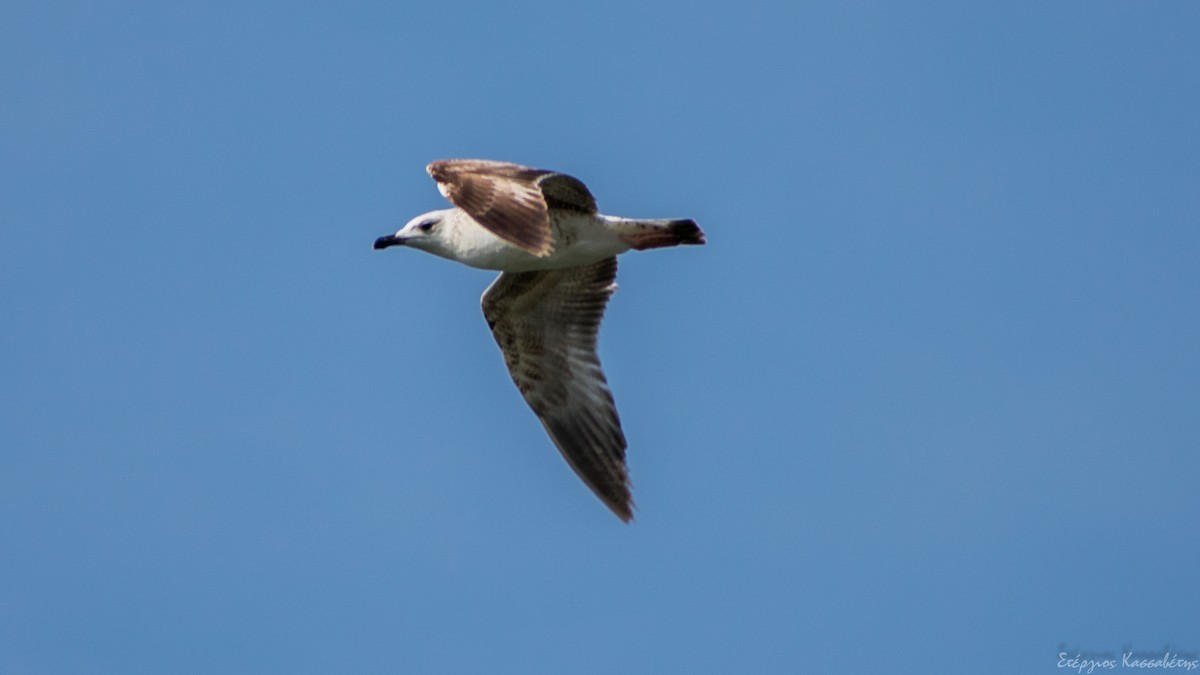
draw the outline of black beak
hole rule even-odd
[[[376,250],[384,249],[392,246],[403,245],[403,239],[397,237],[395,234],[380,237],[375,240],[373,247]]]

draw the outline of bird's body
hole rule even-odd
[[[621,238],[622,230],[634,230],[639,226],[637,221],[597,214],[551,211],[549,216],[554,245],[551,254],[540,257],[511,244],[481,225],[462,209],[454,208],[429,212],[414,219],[418,223],[428,219],[439,218],[441,227],[446,231],[444,245],[426,247],[427,252],[480,269],[515,272],[569,268],[592,263],[630,250],[631,244]]]
[[[602,215],[584,183],[564,174],[488,160],[444,160],[429,164],[428,171],[455,208],[432,211],[412,219],[396,233],[376,239],[375,249],[399,245],[412,247],[471,266],[503,272],[482,296],[482,309],[518,388],[576,474],[624,521],[633,517],[625,460],[626,441],[596,351],[596,335],[609,297],[615,290],[616,256],[629,250],[706,243],[702,232],[692,220],[642,220]]]

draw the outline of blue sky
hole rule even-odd
[[[0,12],[0,542],[0,673],[572,672],[576,673],[1059,672],[1058,652],[1200,651],[1196,519],[1200,504],[1200,52],[1196,3],[422,3],[13,3]],[[623,526],[572,476],[511,384],[476,302],[492,275],[411,251],[372,252],[372,239],[443,203],[422,167],[432,159],[466,155],[569,171],[587,182],[608,214],[696,218],[710,245],[626,255],[599,343],[627,435],[639,519]]]

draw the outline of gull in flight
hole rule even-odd
[[[515,384],[567,462],[588,487],[623,521],[631,520],[633,508],[625,459],[626,442],[615,406],[597,354],[597,333],[607,303],[616,288],[617,255],[627,251],[706,243],[704,234],[692,219],[631,219],[600,214],[593,195],[581,181],[565,174],[496,161],[459,159],[434,161],[426,169],[454,208],[432,211],[412,219],[396,233],[377,238],[373,248],[410,247],[477,268],[502,271],[482,296],[482,309]]]

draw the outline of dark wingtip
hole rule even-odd
[[[630,524],[634,521],[634,515],[632,510],[627,509],[620,511],[614,511],[618,517],[623,523]]]
[[[626,486],[620,492],[620,494],[608,495],[602,495],[601,498],[607,507],[624,523],[631,523],[634,519],[634,512],[635,506]]]

